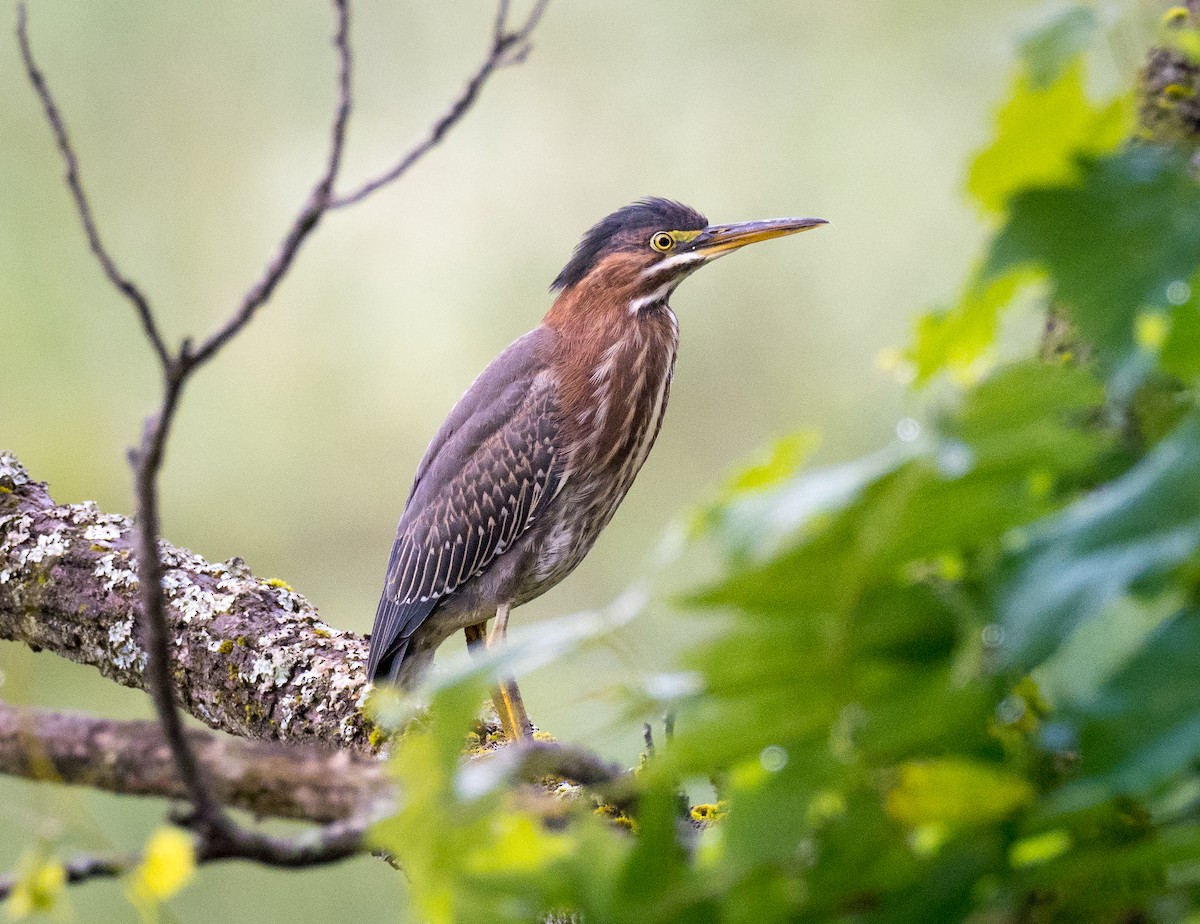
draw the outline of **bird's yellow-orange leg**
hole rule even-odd
[[[515,680],[507,679],[492,691],[492,700],[506,736],[511,741],[531,736],[533,727],[523,704],[523,700]],[[465,632],[469,649],[475,651],[481,643],[490,649],[505,642],[508,617],[510,607],[506,605],[498,608],[495,626],[489,635],[486,630],[486,622],[466,627]]]

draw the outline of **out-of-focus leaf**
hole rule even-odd
[[[713,511],[710,517],[711,526],[731,556],[762,561],[777,553],[815,518],[845,506],[867,485],[912,456],[917,447],[896,443],[883,450],[850,462],[802,473],[765,491],[740,494]]]
[[[1135,318],[1145,309],[1169,309],[1168,287],[1191,280],[1200,261],[1200,188],[1191,177],[1184,157],[1166,150],[1140,146],[1105,158],[1083,161],[1076,183],[1018,192],[1010,202],[1008,222],[994,242],[985,276],[1001,278],[1018,266],[1038,265],[1047,272],[1054,298],[1070,305],[1072,318],[1107,370],[1113,371],[1137,352]]]
[[[1019,289],[1037,278],[1035,273],[1014,271],[989,280],[975,281],[954,307],[942,313],[932,313],[922,316],[917,322],[913,343],[903,354],[914,367],[917,385],[925,383],[939,372],[947,371],[961,384],[974,384],[986,369],[983,362],[996,342],[1000,312],[1012,302]]]
[[[1054,82],[1040,89],[1027,74],[1018,75],[1012,93],[997,117],[997,134],[991,145],[978,154],[968,175],[967,189],[988,212],[1001,212],[1014,194],[1032,187],[1055,187],[1073,182],[1080,176],[1080,158],[1108,153],[1129,135],[1131,106],[1124,97],[1097,109],[1086,99],[1082,64],[1076,63],[1066,68]]]
[[[1077,56],[1089,46],[1100,26],[1100,21],[1094,10],[1086,6],[1071,5],[1054,13],[1044,22],[1023,36],[1020,42],[1020,50],[1033,90],[1043,90],[1058,79]]]
[[[131,876],[129,885],[134,901],[140,904],[156,904],[172,897],[194,876],[196,863],[195,850],[192,839],[188,834],[176,828],[160,828],[153,833],[147,843],[143,860]]]
[[[1167,593],[1153,600],[1127,596],[1118,598],[1092,618],[1079,623],[1049,659],[1038,666],[1035,673],[1038,691],[1059,709],[1093,701],[1101,689],[1146,643],[1147,639],[1163,622],[1176,613],[1181,605],[1180,593]]]
[[[1050,652],[1080,621],[1092,617],[1138,582],[1161,575],[1193,556],[1200,545],[1200,479],[1197,475],[1197,461],[1200,457],[1200,415],[1192,415],[1126,474],[1026,534],[1026,548],[1013,556],[1000,592],[1000,609],[1006,633],[1008,661],[1018,665],[1030,666]]]
[[[793,475],[816,449],[819,442],[818,436],[809,431],[789,435],[774,442],[764,458],[752,462],[732,477],[726,485],[723,495],[729,497],[743,492],[760,490],[777,484]]]
[[[1103,387],[1084,369],[1026,363],[1001,371],[978,387],[901,466],[883,471],[842,499],[844,505],[809,518],[806,527],[768,561],[736,561],[727,579],[692,599],[695,604],[735,608],[738,623],[692,654],[685,665],[707,680],[705,692],[675,743],[674,757],[687,772],[791,740],[806,748],[827,741],[830,728],[847,717],[846,748],[859,748],[873,760],[901,757],[914,749],[952,739],[961,745],[985,731],[986,686],[955,686],[951,663],[962,640],[961,620],[925,580],[958,581],[965,577],[964,557],[989,549],[997,556],[1007,530],[1030,523],[1061,504],[1075,478],[1093,464],[1107,442],[1088,422],[1102,402]],[[805,762],[821,765],[811,749]]]
[[[1008,816],[1031,800],[1035,792],[1028,781],[1001,768],[960,758],[943,758],[903,763],[897,770],[897,781],[887,794],[886,805],[889,816],[912,827],[927,825],[971,826],[995,821]]]
[[[1168,333],[1161,349],[1160,364],[1164,371],[1186,383],[1193,383],[1200,379],[1200,278],[1194,278],[1188,283],[1177,281],[1168,286],[1167,296],[1172,305],[1169,317]]]
[[[1178,613],[1148,637],[1145,645],[1090,698],[1070,705],[1062,720],[1079,725],[1081,787],[1102,784],[1104,793],[1142,793],[1200,760],[1200,683],[1189,682],[1200,663],[1200,610],[1194,607]]]
[[[1060,856],[1071,848],[1073,840],[1069,831],[1058,829],[1024,838],[1014,844],[1010,850],[1010,861],[1015,868],[1039,865]]]
[[[564,834],[550,832],[528,815],[509,814],[498,817],[493,823],[492,839],[468,853],[465,859],[466,869],[478,873],[537,873],[543,871],[555,861],[568,855],[573,850],[569,837]]]
[[[1034,478],[1041,472],[1053,482],[1089,468],[1107,440],[1089,421],[1095,418],[1104,403],[1104,387],[1088,370],[1076,365],[1023,362],[999,370],[974,390],[960,412],[945,423],[946,430],[970,449],[972,464],[986,468],[1014,469]],[[1035,495],[1044,486],[1027,481],[1025,486]]]

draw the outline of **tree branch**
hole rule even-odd
[[[172,754],[157,722],[109,720],[0,703],[0,773],[37,781],[90,787],[117,794],[185,800],[188,795],[179,777]],[[195,728],[186,732],[192,748],[222,803],[257,815],[325,823],[347,819],[390,797],[391,789],[380,761],[349,752],[228,737]]]
[[[342,747],[362,755],[374,754],[379,738],[359,710],[366,693],[366,639],[323,623],[310,603],[280,581],[259,579],[238,559],[215,564],[163,541],[158,554],[166,568],[163,583],[173,660],[174,695],[183,708],[213,728],[241,737]],[[56,506],[45,483],[34,481],[13,454],[0,451],[0,639],[15,640],[94,667],[122,685],[143,688],[146,655],[132,632],[139,575],[130,551],[134,529],[127,517],[101,513],[93,502]],[[505,754],[503,767],[514,780],[533,781],[546,776],[562,777],[604,793],[606,786],[621,784],[626,772],[587,750],[566,744],[531,740]]]
[[[83,855],[63,863],[67,884],[77,884],[99,878],[117,878],[132,870],[141,859],[136,855],[128,854],[112,856],[101,856]],[[19,876],[11,875],[0,875],[0,901],[8,899],[18,885]]]
[[[77,156],[71,143],[64,121],[45,80],[33,57],[28,36],[26,7],[22,1],[17,8],[17,38],[23,62],[29,79],[42,104],[46,118],[54,135],[56,144],[66,168],[66,182],[73,199],[90,248],[112,285],[131,302],[141,322],[146,336],[164,368],[169,364],[168,350],[156,324],[149,302],[139,288],[121,272],[101,240],[90,203],[82,185]]]
[[[184,709],[213,728],[244,737],[336,745],[366,754],[372,751],[371,728],[359,711],[366,692],[366,639],[323,622],[308,601],[281,582],[256,577],[239,558],[216,564],[163,541],[159,546],[173,665],[169,675],[175,697]],[[45,484],[33,481],[14,455],[0,452],[0,638],[17,641],[99,669],[107,677],[126,686],[145,689],[146,652],[134,629],[139,581],[132,521],[122,516],[103,513],[92,503],[56,506]]]
[[[119,271],[102,245],[79,178],[78,161],[57,106],[31,52],[24,5],[19,6],[17,34],[28,76],[41,100],[60,152],[67,166],[67,180],[91,246],[112,284],[134,303],[163,371],[163,391],[158,411],[146,419],[139,447],[130,453],[138,509],[133,578],[138,599],[138,633],[132,631],[133,619],[121,630],[134,655],[136,680],[151,696],[181,784],[193,809],[187,820],[198,836],[198,855],[211,859],[239,857],[274,865],[296,866],[335,861],[360,849],[363,826],[338,821],[301,839],[287,840],[240,827],[225,811],[216,786],[185,731],[177,700],[181,700],[179,661],[171,648],[178,636],[168,614],[169,569],[188,571],[160,542],[158,482],[175,413],[189,378],[247,326],[291,268],[302,246],[329,208],[354,202],[396,179],[433,147],[471,105],[491,72],[524,57],[529,35],[542,15],[546,0],[537,0],[524,25],[514,33],[508,30],[509,1],[500,0],[490,53],[460,99],[432,128],[428,138],[406,155],[394,169],[339,202],[334,196],[352,104],[352,62],[348,0],[332,0],[336,19],[334,43],[339,58],[337,97],[325,167],[262,275],[225,322],[195,349],[186,338],[175,355],[165,347],[147,299]],[[46,558],[42,547],[22,556],[21,566]],[[49,541],[63,544],[65,529],[53,531]],[[188,576],[183,582],[195,588],[199,583]],[[299,705],[309,708],[313,701],[300,698]],[[80,527],[76,514],[69,514],[73,526]],[[125,547],[115,550],[127,559],[129,549]],[[222,639],[216,649],[223,652],[227,639]],[[124,530],[112,523],[122,541]],[[38,513],[56,519],[43,507]],[[76,616],[88,612],[84,602]],[[287,679],[274,675],[276,685]]]
[[[399,159],[393,167],[349,193],[335,196],[329,204],[330,208],[340,208],[360,202],[379,189],[397,181],[417,162],[441,142],[443,138],[466,114],[474,104],[487,81],[497,70],[523,61],[530,49],[530,39],[544,13],[548,0],[537,0],[524,22],[514,30],[509,27],[510,3],[506,0],[500,0],[493,28],[491,45],[483,61],[468,81],[460,95],[431,127],[423,139]]]
[[[330,207],[333,191],[341,164],[352,105],[352,55],[349,39],[350,26],[348,0],[333,0],[336,16],[334,43],[339,59],[337,103],[330,131],[329,151],[323,173],[310,190],[308,197],[259,280],[246,293],[236,311],[192,353],[185,349],[181,357],[188,371],[210,359],[248,324],[255,314],[270,298],[278,284],[289,270],[302,245]]]

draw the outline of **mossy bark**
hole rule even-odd
[[[216,564],[163,541],[159,549],[165,570],[163,582],[174,639],[174,686],[179,706],[211,727],[247,738],[313,742],[367,753],[373,751],[370,726],[361,711],[366,691],[366,638],[325,624],[307,599],[279,583],[255,577],[239,558]],[[142,688],[145,654],[135,627],[138,576],[133,554],[134,526],[127,517],[103,513],[92,503],[56,505],[44,483],[34,482],[14,456],[0,452],[0,639],[14,640],[96,668],[119,684]]]

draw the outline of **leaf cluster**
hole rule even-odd
[[[794,437],[740,476],[698,518],[693,540],[716,548],[722,576],[672,605],[718,616],[718,629],[683,655],[683,673],[666,685],[679,731],[639,769],[632,817],[598,813],[584,795],[550,808],[460,759],[462,737],[483,689],[477,675],[437,692],[428,719],[408,733],[395,758],[407,803],[377,838],[405,864],[421,914],[430,921],[531,921],[545,916],[594,922],[1186,922],[1200,915],[1200,420],[1200,189],[1184,154],[1132,141],[1129,98],[1095,104],[1086,95],[1082,51],[1099,28],[1093,15],[1073,9],[1024,42],[1024,60],[997,118],[995,138],[970,166],[968,189],[996,226],[958,303],[922,317],[904,357],[929,408],[922,421],[906,420],[895,445],[835,468],[796,472],[805,442]],[[1051,354],[1002,359],[998,335],[1007,312],[1028,298],[1070,332]],[[712,785],[720,809],[689,812],[681,794]],[[632,716],[663,708],[661,699],[630,696]]]

